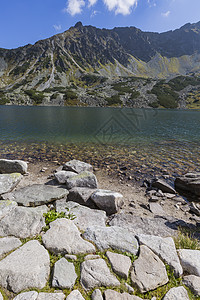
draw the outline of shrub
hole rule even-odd
[[[111,97],[109,97],[105,99],[107,102],[107,106],[111,106],[120,104],[121,106],[122,102],[120,99],[120,96],[118,95],[114,95]]]
[[[41,104],[44,98],[45,97],[43,92],[41,92],[34,90],[30,89],[32,90],[26,90],[24,91],[25,93],[26,94],[33,100],[36,105]]]

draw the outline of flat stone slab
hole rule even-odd
[[[173,269],[176,277],[180,277],[183,273],[183,270],[181,265],[179,259],[174,242],[174,240],[170,237],[164,238],[156,236],[148,235],[137,235],[138,241],[139,239],[139,244],[144,245],[145,245],[150,249],[157,255],[166,263]]]
[[[50,228],[42,237],[43,242],[46,248],[50,251],[57,254],[58,253],[67,254],[65,253],[71,254],[88,253],[92,253],[96,251],[95,247],[90,243],[81,238],[81,234],[76,226],[73,222],[72,220],[68,220],[64,218],[60,219],[58,219],[50,223]]]
[[[78,173],[75,173],[75,172],[60,170],[62,171],[57,172],[54,174],[55,178],[59,184],[65,184],[67,179],[71,177],[72,177]]]
[[[160,189],[162,192],[167,193],[176,194],[176,193],[175,189],[171,186],[165,181],[161,179],[159,179],[157,180],[152,183],[152,187],[154,187]]]
[[[155,215],[161,216],[165,216],[166,214],[166,212],[165,212],[160,204],[155,202],[150,202],[149,204],[149,208],[151,212]]]
[[[67,198],[68,201],[72,201],[80,204],[81,205],[87,206],[91,208],[96,208],[96,206],[92,200],[90,199],[91,195],[97,190],[95,189],[88,188],[82,187],[75,187],[69,190],[69,194]]]
[[[81,294],[78,290],[75,290],[71,292],[69,296],[67,296],[66,300],[85,300]]]
[[[177,251],[180,259],[181,264],[183,268],[183,270],[192,275],[200,276],[200,250],[181,249],[180,249]]]
[[[17,185],[21,180],[22,179],[22,175],[19,173],[13,173],[9,174],[0,174],[0,195],[3,194],[11,192]]]
[[[71,189],[75,187],[85,187],[95,189],[98,187],[97,180],[96,176],[92,173],[87,171],[85,171],[67,179],[66,181],[66,185],[67,189]]]
[[[186,289],[182,286],[178,287],[175,287],[170,289],[163,298],[163,300],[189,300],[189,297]]]
[[[48,211],[46,206],[42,206],[37,208],[29,208],[17,206],[11,210],[1,219],[0,220],[0,236],[4,237],[7,236],[13,236],[21,238],[25,238],[34,236],[40,233],[42,229],[46,224],[45,225],[45,220],[43,216],[44,213]]]
[[[13,237],[6,237],[4,238],[0,238],[0,259],[7,253],[11,251],[16,249],[17,248],[22,245],[21,241],[17,238]]]
[[[61,292],[53,293],[46,293],[42,292],[40,293],[39,294],[37,300],[64,300],[65,298],[65,294]]]
[[[62,188],[58,187],[55,187],[47,185],[37,184],[33,184],[35,185],[28,186],[20,189],[12,193],[12,200],[16,201],[19,204],[27,207],[30,206],[34,207],[37,206],[50,203],[54,201],[62,198],[67,197],[68,193],[67,189]]]
[[[13,300],[37,300],[38,296],[38,293],[35,291],[28,291],[30,292],[25,292],[20,294],[16,296]]]
[[[0,219],[1,219],[12,210],[16,207],[18,206],[16,202],[15,201],[7,200],[0,200]]]
[[[27,170],[28,166],[26,162],[21,160],[14,160],[0,159],[0,173],[4,174],[15,173],[19,173],[23,174],[27,173]]]
[[[103,300],[103,297],[101,291],[99,289],[95,289],[97,290],[94,290],[91,296],[91,299],[94,300]]]
[[[66,288],[68,289],[72,289],[75,283],[77,276],[73,263],[68,262],[65,258],[61,258],[60,260],[55,263],[54,267],[52,283],[52,287],[64,289]]]
[[[183,279],[183,284],[187,286],[196,296],[200,296],[200,278],[199,276],[191,275],[187,275],[189,276],[184,276]]]
[[[119,193],[108,190],[102,190],[100,189],[98,190],[92,194],[91,198],[97,206],[98,207],[103,210],[107,212],[106,213],[110,215],[116,213],[117,213],[124,203],[123,199],[123,195]]]
[[[107,250],[106,254],[113,270],[116,274],[126,279],[128,278],[129,271],[131,266],[131,259],[127,256],[121,254],[115,253],[108,251]]]
[[[200,196],[200,172],[196,172],[192,173],[188,173],[183,176],[177,177],[175,180],[175,186],[176,190],[185,192],[189,192],[197,196]]]
[[[0,261],[0,285],[5,288],[16,293],[18,293],[23,290],[33,288],[37,288],[41,289],[45,286],[50,273],[50,261],[48,252],[37,240],[33,240],[28,242],[21,247],[10,254],[7,257]]]
[[[93,170],[92,164],[91,166],[90,164],[77,160],[73,159],[75,160],[72,160],[64,164],[66,165],[63,166],[63,170],[70,171],[74,172],[79,173],[86,171],[92,172]]]
[[[127,293],[119,293],[113,290],[107,289],[104,293],[105,300],[141,300],[143,299],[139,297],[134,295],[131,295]]]
[[[87,229],[83,235],[84,238],[91,241],[95,243],[95,244],[101,252],[102,251],[110,248],[112,249],[116,249],[120,250],[124,252],[129,252],[135,255],[139,252],[138,251],[139,246],[134,234],[126,229],[117,226],[107,227],[94,226],[87,228]]]
[[[149,248],[144,245],[140,246],[140,251],[139,258],[133,262],[133,269],[131,273],[131,279],[133,284],[137,286],[140,291],[140,292],[144,293],[148,291],[156,289],[156,288],[165,284],[169,281],[164,263],[160,260],[158,256],[153,253]]]
[[[81,265],[81,277],[80,281],[82,286],[86,289],[92,289],[96,287],[100,287],[102,286],[106,287],[111,286],[120,286],[120,283],[114,275],[112,275],[106,263],[103,259],[97,259],[93,260],[88,260],[84,261]]]

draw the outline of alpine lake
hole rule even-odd
[[[0,106],[0,146],[1,158],[26,160],[30,162],[41,161],[52,161],[61,164],[71,159],[77,159],[91,163],[94,167],[106,169],[110,175],[119,176],[121,180],[131,180],[141,182],[146,178],[165,173],[169,175],[169,180],[188,171],[200,171],[200,112],[195,110],[134,109],[130,108],[62,107],[22,106]]]

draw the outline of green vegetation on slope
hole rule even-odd
[[[155,94],[157,97],[158,101],[158,105],[165,108],[177,108],[178,106],[178,102],[179,96],[172,88],[162,81],[156,83],[153,88],[149,93],[151,94]],[[151,106],[156,107],[156,102],[155,102],[151,104]]]
[[[25,90],[24,93],[28,95],[34,102],[35,105],[41,104],[44,98],[45,97],[43,92],[36,91],[36,90],[31,89],[29,90]]]

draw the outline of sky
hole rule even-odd
[[[100,28],[109,28],[129,26],[134,26],[145,31],[162,32],[176,29],[187,23],[194,23],[200,21],[200,0],[0,0],[0,48],[5,48],[9,49],[14,48],[28,44],[33,44],[39,40],[47,38],[58,33],[64,32],[79,21],[86,25],[91,25]]]

